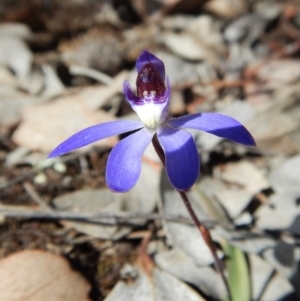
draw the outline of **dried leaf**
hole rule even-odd
[[[20,121],[22,109],[27,106],[35,103],[42,102],[37,97],[33,96],[23,93],[11,88],[5,86],[0,88],[0,126],[10,127],[16,124]]]
[[[292,286],[289,281],[281,275],[280,274],[276,274],[271,280],[270,284],[267,287],[262,296],[261,301],[268,301],[272,300],[279,301],[286,299],[287,300],[297,300],[298,298],[294,291],[293,287]]]
[[[242,231],[232,232],[234,231],[229,232],[224,229],[225,228],[218,227],[218,230],[222,236],[224,238],[228,241],[233,245],[242,250],[246,253],[256,254],[260,254],[265,250],[269,248],[273,248],[276,244],[276,240],[273,238],[267,236],[260,233],[256,232],[249,233],[249,231]]]
[[[216,197],[222,204],[226,209],[231,217],[236,218],[248,204],[254,195],[264,189],[268,188],[270,185],[267,179],[261,171],[253,164],[249,162],[245,161],[241,161],[236,163],[230,163],[223,166],[217,166],[214,170],[214,174],[215,178],[220,179],[228,184],[224,189],[218,190]]]
[[[88,295],[90,286],[83,277],[76,272],[72,271],[67,261],[62,257],[41,251],[35,250],[23,251],[12,255],[0,261],[0,297],[1,301],[19,301],[23,300],[30,301],[89,301]]]
[[[226,295],[225,288],[219,274],[215,270],[210,267],[198,267],[192,258],[186,255],[183,251],[178,248],[175,248],[170,251],[156,254],[155,259],[156,264],[162,269],[171,274],[188,283],[190,283],[197,287],[203,292],[207,295],[212,296],[217,299],[220,299]]]
[[[18,84],[17,83],[16,79],[8,69],[0,64],[0,85],[3,86],[10,87],[14,87]]]
[[[285,277],[290,278],[297,273],[297,268],[298,264],[297,260],[299,260],[299,251],[292,243],[288,243],[284,241],[278,241],[274,247],[266,249],[262,254],[266,261]]]
[[[172,222],[167,222],[167,227],[173,242],[196,262],[198,266],[205,266],[213,263],[214,261],[210,250],[204,240],[198,229],[194,226]],[[163,178],[161,186],[164,211],[167,214],[176,217],[190,217],[177,191],[174,190],[170,185],[167,178]],[[188,195],[190,201],[199,219],[202,220],[206,219],[207,214],[202,205],[200,200],[200,196],[195,191],[191,191]]]
[[[219,166],[214,169],[214,176],[224,181],[233,185],[237,185],[241,187],[246,191],[253,194],[257,193],[262,190],[268,188],[270,185],[267,179],[261,170],[254,165],[254,164],[247,161],[241,161],[236,163],[230,163],[220,167]]]
[[[280,193],[300,193],[299,181],[300,177],[300,155],[298,155],[291,158],[290,158],[279,167],[273,171],[272,171],[270,175],[270,179],[272,186],[274,190]]]
[[[297,300],[295,289],[298,290],[297,282],[299,278],[298,263],[300,252],[299,248],[297,248],[292,244],[283,241],[279,241],[274,248],[267,249],[263,252],[263,256],[266,260],[275,270],[279,272],[274,275],[271,279],[263,294],[262,299],[266,301],[271,300],[283,300],[285,297],[288,300]],[[291,284],[286,278],[294,278],[295,283],[296,285],[294,290]]]
[[[248,255],[251,272],[252,288],[252,299],[255,300],[269,301],[272,300],[284,300],[285,296],[289,300],[296,300],[297,298],[291,285],[288,281],[279,274],[275,274],[274,268],[265,260],[258,256],[254,255]]]
[[[29,48],[24,41],[26,39],[30,37],[31,35],[30,29],[26,26],[22,24],[7,23],[0,26],[0,63],[12,69],[16,74],[19,79],[23,79],[29,74],[31,67],[33,56]]]
[[[251,277],[252,299],[254,300],[258,300],[259,296],[261,296],[264,290],[267,286],[274,271],[272,267],[264,260],[260,257],[252,254],[248,254],[249,263],[251,271]]]
[[[247,41],[250,45],[251,44],[259,38],[262,34],[265,28],[266,24],[266,23],[258,14],[252,13],[254,14],[248,14],[238,19],[233,22],[225,29],[224,36],[226,40],[232,43],[237,42],[241,39],[246,37],[247,35]]]
[[[283,60],[270,60],[262,63],[259,67],[258,74],[258,79],[269,82],[269,86],[277,87],[278,84],[282,85],[286,85],[295,81],[299,80],[300,76],[300,63],[298,60],[287,59]]]
[[[136,185],[128,192],[123,194],[124,202],[123,208],[126,212],[142,214],[148,214],[152,212],[155,208],[160,197],[159,191],[160,173],[160,168],[156,168],[144,162],[142,164],[142,168],[140,177]],[[147,221],[142,219],[137,219],[133,221],[141,226],[143,224]],[[146,192],[150,192],[151,190],[151,194]]]
[[[224,52],[223,38],[221,34],[221,29],[220,24],[216,22],[216,20],[212,16],[206,15],[200,15],[190,21],[185,29],[198,39],[207,47],[221,56]]]
[[[268,101],[262,104],[261,113],[247,123],[247,127],[254,137],[259,146],[261,143],[265,149],[269,142],[276,142],[280,144],[285,143],[280,147],[276,147],[275,150],[279,148],[282,153],[282,149],[289,148],[291,145],[285,146],[288,142],[287,135],[297,131],[299,134],[300,122],[300,110],[298,101],[299,93],[299,89],[295,86],[287,86],[289,87],[279,89]],[[274,151],[274,146],[269,146],[268,149]]]
[[[247,1],[243,0],[212,0],[207,2],[205,6],[206,10],[224,18],[233,18],[241,14],[246,12],[247,6],[248,6]]]
[[[92,213],[97,214],[97,212],[105,213],[105,212],[113,214],[120,214],[123,204],[123,198],[121,194],[113,193],[107,189],[91,190],[85,189],[87,190],[79,190],[75,192],[65,194],[55,199],[54,204],[58,210],[65,210],[73,212]],[[129,233],[131,229],[128,227],[119,228],[116,224],[112,226],[96,225],[97,219],[93,219],[93,223],[66,221],[62,223],[67,227],[74,228],[79,231],[95,237],[106,239],[118,238]],[[113,221],[113,219],[104,219],[105,222]],[[99,220],[103,220],[100,217]]]
[[[103,111],[94,112],[89,109],[85,102],[88,89],[78,94],[61,98],[53,102],[40,105],[26,107],[23,112],[23,121],[13,135],[14,142],[31,150],[38,150],[46,152],[49,152],[60,143],[67,138],[78,131],[95,124],[114,120],[115,118],[109,114]],[[111,138],[103,139],[95,144],[108,147],[114,146],[117,141],[117,137],[109,137]]]
[[[199,40],[192,36],[187,33],[183,33],[179,34],[169,32],[164,34],[163,39],[164,44],[171,50],[178,55],[183,58],[191,60],[204,60],[208,61],[213,64],[217,64],[217,58],[215,54],[206,46]]]
[[[106,189],[91,190],[87,189],[65,194],[59,197],[55,198],[54,203],[59,210],[65,210],[73,212],[90,213],[109,213],[126,217],[129,214],[137,214],[139,215],[152,213],[159,197],[158,184],[159,186],[159,170],[155,170],[148,164],[143,163],[141,175],[139,180],[135,187],[130,191],[122,194],[118,194]],[[99,225],[96,221],[113,222],[117,222],[112,218],[93,218],[92,223],[65,221],[62,223],[67,227],[74,228],[83,233],[96,237],[104,239],[118,239],[126,235],[131,232],[133,227],[121,225]],[[140,218],[129,221],[133,224],[140,225],[145,224],[148,220],[144,218]],[[151,191],[151,195],[144,192]]]
[[[127,283],[119,281],[110,294],[106,297],[104,301],[120,301],[124,300],[139,301],[143,298],[143,301],[169,301],[176,299],[176,300],[195,301],[206,301],[192,289],[183,282],[165,272],[164,272],[157,268],[153,268],[150,273],[145,271],[144,269],[138,266],[135,266],[131,268],[134,269],[134,279],[130,279]]]
[[[43,94],[44,97],[50,98],[61,95],[65,90],[65,88],[63,84],[54,70],[50,65],[44,65],[43,67],[43,71],[45,75],[44,89]]]
[[[300,192],[296,194],[291,192],[285,192],[272,195],[268,201],[259,208],[255,214],[256,221],[256,225],[259,229],[268,230],[275,230],[275,231],[288,229],[290,227],[300,214],[300,210],[296,203],[297,198],[300,196]]]
[[[111,74],[116,73],[121,68],[124,52],[124,44],[122,40],[122,36],[118,34],[118,31],[112,32],[101,27],[95,27],[81,34],[82,35],[77,35],[76,38],[70,41],[68,40],[60,44],[59,50],[60,50],[62,59],[69,65],[78,65],[88,67]]]

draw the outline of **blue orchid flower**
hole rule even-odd
[[[141,121],[120,120],[95,125],[82,130],[72,136],[63,142],[50,153],[48,158],[59,156],[104,138],[129,132],[134,131],[131,135],[120,141],[112,150],[107,161],[106,176],[107,185],[114,192],[128,192],[137,182],[141,172],[141,165],[143,153],[156,133],[159,144],[164,151],[166,172],[172,185],[179,191],[186,191],[196,182],[200,169],[200,165],[197,147],[191,134],[184,129],[192,129],[201,130],[235,142],[250,146],[256,145],[254,139],[244,126],[234,119],[225,115],[214,113],[198,113],[172,119],[169,115],[169,108],[171,91],[169,78],[165,76],[165,68],[163,62],[148,51],[143,51],[137,60],[136,65],[138,73],[136,82],[138,94],[134,94],[128,81],[124,82],[123,88],[125,96],[132,108],[138,115]]]

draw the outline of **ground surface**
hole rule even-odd
[[[45,160],[46,156],[55,146],[75,132],[93,124],[121,118],[136,119],[122,93],[122,81],[128,79],[134,87],[135,76],[134,64],[140,52],[146,48],[164,61],[172,86],[171,115],[178,116],[199,112],[219,111],[237,119],[247,127],[257,142],[258,148],[248,148],[202,134],[194,134],[201,157],[201,176],[189,195],[199,217],[210,228],[221,254],[226,253],[228,259],[225,263],[230,280],[235,300],[295,300],[300,296],[299,267],[300,128],[300,5],[298,1],[213,0],[209,1],[168,0],[146,1],[57,1],[1,1],[0,7],[0,273],[14,265],[5,263],[10,255],[27,250],[40,250],[64,258],[83,279],[83,297],[78,293],[78,300],[121,300],[122,294],[133,300],[138,297],[141,287],[152,287],[157,294],[148,300],[179,300],[170,293],[176,286],[184,296],[182,300],[214,300],[222,298],[224,291],[206,246],[190,223],[189,218],[176,193],[170,188],[159,161],[151,149],[146,151],[143,161],[143,172],[136,188],[130,193],[117,195],[107,190],[105,183],[105,166],[110,151],[120,138],[113,138],[55,160]],[[23,291],[15,298],[0,285],[0,300],[23,300]],[[157,284],[163,282],[165,278],[171,288]],[[159,287],[167,297],[161,297]],[[238,287],[243,287],[241,299]],[[229,250],[224,241],[234,248]],[[130,284],[134,295],[125,284]]]

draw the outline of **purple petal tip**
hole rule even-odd
[[[136,62],[136,66],[138,73],[141,70],[144,64],[158,61],[159,62],[162,64],[164,63],[160,60],[154,55],[150,52],[146,50],[143,50],[139,56]]]
[[[138,58],[136,62],[136,68],[139,74],[142,70],[146,64],[150,64],[153,68],[159,75],[162,81],[164,82],[165,78],[165,70],[164,63],[158,58],[147,50],[143,50],[145,51],[142,51]]]

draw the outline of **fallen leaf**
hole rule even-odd
[[[245,226],[250,226],[252,224],[253,220],[253,216],[248,212],[244,212],[237,218],[236,218],[234,222],[236,226],[242,227]]]
[[[203,267],[201,266],[206,266],[212,264],[214,260],[210,250],[202,236],[198,230],[195,226],[186,225],[177,223],[168,222],[167,225],[169,231],[176,246],[180,248],[188,255],[195,260],[198,266]]]
[[[0,85],[0,126],[10,127],[15,125],[20,122],[22,111],[26,106],[41,102],[41,100],[36,97],[20,92],[16,90],[12,87],[5,86],[1,87]]]
[[[219,190],[215,197],[219,200],[226,209],[228,213],[232,218],[236,218],[245,208],[251,200],[253,196],[262,190],[270,187],[269,182],[263,172],[257,168],[254,164],[246,161],[241,161],[236,163],[230,163],[223,166],[219,166],[215,167],[213,173],[215,178],[220,180],[227,184],[224,188]]]
[[[54,204],[57,209],[66,211],[75,212],[100,214],[107,213],[123,216],[125,219],[128,214],[146,215],[152,213],[157,203],[159,197],[159,170],[154,169],[149,165],[143,162],[142,167],[141,175],[138,182],[132,190],[126,193],[121,194],[115,193],[107,189],[91,190],[87,189],[65,194],[54,199]],[[92,218],[92,223],[87,222],[69,221],[62,221],[66,227],[74,228],[83,233],[96,237],[104,239],[118,239],[126,235],[131,232],[132,227],[123,225],[103,225],[97,224],[97,221],[108,222],[116,222],[114,218],[104,218]],[[136,225],[143,225],[149,220],[143,217],[130,220],[131,224]],[[151,194],[147,193],[149,190]]]
[[[190,16],[178,14],[169,16],[171,15],[166,16],[162,19],[162,23],[161,25],[163,29],[172,30],[174,31],[179,30],[185,30],[192,20],[194,20],[194,18]]]
[[[264,260],[259,256],[251,254],[248,254],[249,265],[250,267],[251,273],[251,277],[252,299],[255,300],[259,300],[259,298],[262,294],[264,290],[267,286],[269,282],[274,271],[274,269]]]
[[[269,188],[270,184],[263,172],[257,167],[252,163],[244,160],[236,163],[229,163],[221,167],[217,166],[214,170],[214,176],[226,182],[226,183],[235,184],[241,187],[246,191],[250,193],[255,194],[259,192],[264,189]]]
[[[204,60],[208,61],[213,64],[217,64],[217,58],[216,54],[199,40],[191,35],[187,33],[182,33],[178,34],[169,32],[163,35],[163,41],[166,46],[172,51],[176,54],[185,59],[194,60]]]
[[[226,189],[218,192],[216,198],[222,205],[226,210],[229,215],[232,219],[236,219],[240,215],[250,202],[254,195],[241,189],[237,189],[233,188],[229,189],[224,188]]]
[[[217,299],[222,299],[226,294],[225,288],[219,274],[211,267],[198,267],[194,260],[178,248],[176,248],[169,251],[156,254],[155,257],[155,262],[158,266],[160,268],[184,281],[192,284],[197,287],[203,292],[207,295],[211,296]]]
[[[271,281],[264,292],[262,296],[261,301],[268,301],[272,300],[279,301],[286,299],[287,300],[297,300],[298,298],[292,286],[288,280],[278,273],[271,279]]]
[[[266,230],[272,230],[276,231],[283,230],[287,230],[293,223],[300,214],[300,208],[298,208],[296,201],[299,196],[300,196],[300,192],[296,193],[285,191],[287,192],[277,193],[271,196],[269,200],[258,208],[257,212],[255,213],[256,225],[259,229]]]
[[[227,41],[233,43],[237,42],[243,38],[247,37],[247,42],[251,44],[261,36],[265,28],[266,24],[266,23],[258,14],[252,13],[254,14],[248,14],[239,18],[231,23],[227,26],[224,32],[224,36]]]
[[[54,69],[49,65],[43,65],[43,71],[45,75],[44,84],[43,96],[47,98],[50,98],[61,95],[65,90],[65,88]]]
[[[284,86],[275,84],[280,87],[273,92],[271,97],[261,105],[256,105],[256,109],[261,112],[251,120],[246,123],[247,129],[251,132],[260,148],[263,148],[273,152],[277,151],[286,153],[294,149],[293,144],[294,144],[291,138],[293,134],[299,134],[300,123],[299,92],[298,84]],[[299,147],[296,140],[295,146]]]
[[[277,86],[278,85],[284,85],[295,82],[295,81],[299,80],[300,76],[300,61],[291,59],[280,60],[276,60],[272,60],[266,61],[261,64],[258,70],[258,79],[269,82],[269,85]]]
[[[146,162],[142,162],[142,168],[140,177],[136,185],[128,192],[123,194],[124,201],[123,210],[131,214],[135,213],[140,214],[148,214],[154,211],[155,207],[156,207],[160,197],[159,189],[160,177],[160,173],[161,167],[156,169]],[[142,219],[136,219],[132,222],[136,223],[140,225],[144,224],[148,220]]]
[[[292,157],[287,160],[280,166],[274,170],[270,173],[270,180],[273,188],[276,192],[281,193],[286,193],[284,192],[293,193],[300,193],[299,181],[300,175],[300,155],[299,155]]]
[[[218,232],[220,232],[220,235],[228,241],[233,245],[247,253],[256,254],[261,254],[265,249],[273,248],[277,243],[275,239],[257,232],[259,231],[249,233],[249,231],[233,231],[227,232],[224,228],[218,227]]]
[[[211,252],[196,226],[171,222],[166,222],[167,229],[171,236],[175,246],[179,247],[182,250],[195,261],[198,266],[206,266],[214,262]],[[161,184],[164,213],[176,217],[185,217],[190,218],[186,208],[177,191],[173,189],[165,175]],[[202,202],[204,202],[199,200],[200,196],[196,192],[192,191],[188,193],[189,199],[196,214],[200,220],[204,220],[207,218],[207,214],[203,207]]]
[[[49,253],[37,250],[30,250],[17,253],[5,258],[0,261],[0,297],[1,301],[53,301],[91,301],[88,297],[90,286],[82,276],[76,272],[72,271],[67,261],[62,257]]]
[[[210,0],[212,1],[208,1],[205,5],[206,10],[219,16],[225,18],[232,18],[237,17],[237,16],[246,12],[248,6],[247,1],[243,0]]]
[[[33,59],[33,55],[29,48],[24,41],[29,38],[30,38],[31,34],[29,27],[25,26],[24,24],[12,23],[6,23],[0,25],[0,63],[12,69],[16,74],[19,79],[25,78],[30,72],[31,66]]]
[[[10,71],[5,67],[0,64],[0,84],[1,86],[14,87],[18,84],[17,83],[16,79]]]
[[[85,103],[86,89],[82,92],[74,95],[61,98],[52,102],[33,106],[27,106],[23,111],[23,120],[21,124],[14,133],[12,138],[14,142],[31,150],[39,150],[45,152],[49,152],[66,139],[80,130],[101,122],[112,121],[116,119],[108,113],[101,111],[94,112],[90,110]],[[118,140],[117,137],[110,137],[97,142],[92,145],[98,145],[106,147],[111,147],[115,145]],[[90,144],[87,148],[93,147]]]
[[[124,52],[124,44],[122,40],[122,35],[118,35],[118,31],[111,32],[107,29],[103,29],[102,27],[95,27],[91,29],[83,32],[75,38],[71,40],[67,40],[60,44],[59,48],[62,60],[71,66],[74,65],[78,65],[93,68],[111,74],[112,74],[121,69]]]
[[[223,38],[221,34],[221,27],[219,23],[213,17],[209,15],[201,15],[192,19],[187,25],[186,30],[199,39],[207,48],[212,50],[220,55],[224,54],[224,49]],[[201,30],[198,29],[201,28]]]
[[[122,209],[124,200],[122,195],[114,193],[107,189],[91,190],[88,189],[84,190],[79,190],[75,192],[67,193],[54,199],[54,204],[56,208],[63,211],[87,213],[92,213],[97,214],[97,212],[101,213],[120,214]],[[131,231],[131,228],[123,226],[120,228],[116,225],[101,225],[97,224],[97,218],[95,218],[92,223],[85,222],[65,221],[61,222],[68,228],[74,228],[81,232],[98,238],[107,239],[118,238],[127,234]],[[99,218],[98,220],[107,221],[107,222],[114,221],[114,218],[103,219]]]
[[[104,301],[121,301],[125,300],[138,301],[142,300],[145,301],[167,301],[172,300],[197,301],[205,301],[203,298],[187,285],[176,278],[157,268],[153,268],[152,271],[147,273],[144,269],[138,266],[133,266],[131,272],[134,276],[134,279],[129,279],[128,284],[120,280],[111,292],[105,299]]]
[[[293,245],[295,244],[279,240],[276,245],[272,248],[268,249],[263,252],[263,256],[266,260],[268,262],[278,271],[283,275],[288,278],[290,278],[297,270],[297,257],[300,258],[299,257],[299,250],[298,252],[298,256],[297,256],[296,255],[297,248]]]

